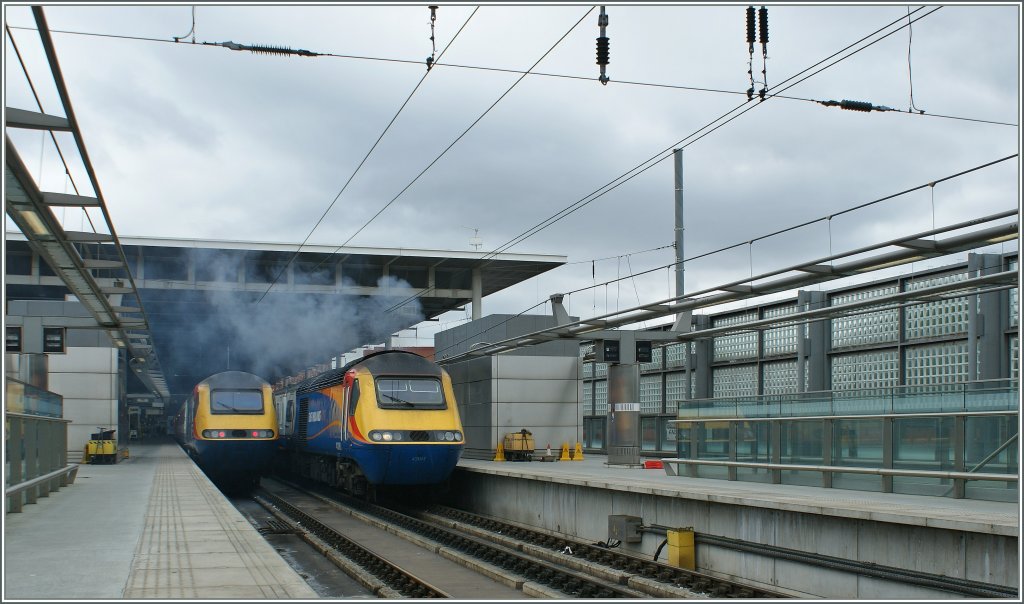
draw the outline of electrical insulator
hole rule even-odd
[[[609,79],[606,74],[606,68],[610,61],[610,41],[606,34],[606,28],[609,22],[608,16],[605,11],[605,6],[601,6],[598,23],[599,27],[599,36],[597,39],[597,63],[600,67],[600,72],[599,81],[604,85],[608,84]]]
[[[609,64],[610,46],[610,41],[608,37],[599,37],[597,40],[597,65],[605,66]]]
[[[873,107],[872,103],[868,102],[852,101],[843,99],[839,105],[843,109],[868,112],[872,111]]]
[[[762,6],[759,10],[759,34],[760,38],[759,42],[763,45],[768,43],[768,16],[766,7]]]
[[[750,53],[753,53],[753,46],[755,42],[755,10],[753,6],[748,6],[746,13],[746,24],[747,40]]]

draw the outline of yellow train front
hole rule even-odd
[[[464,445],[464,437],[450,378],[446,372],[433,362],[410,352],[390,350],[363,357],[341,368],[324,373],[298,385],[284,425],[291,432],[288,442],[291,470],[311,478],[360,494],[384,486],[439,485],[447,480],[457,464]]]
[[[212,480],[218,484],[245,486],[257,484],[261,475],[269,471],[276,450],[278,436],[276,415],[274,411],[271,385],[256,375],[239,371],[227,371],[210,376],[196,385],[191,395],[180,408],[175,420],[175,435],[181,445]]]

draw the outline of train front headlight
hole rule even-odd
[[[459,431],[455,431],[454,436],[456,441],[461,441],[463,440],[463,436],[461,432]]]
[[[444,433],[444,440],[449,441],[454,441],[455,437],[453,433],[449,431]]]
[[[387,441],[391,441],[393,437],[391,433],[389,432],[384,432],[382,435],[383,440],[387,442]]]

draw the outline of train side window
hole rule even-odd
[[[359,380],[354,380],[349,394],[349,415],[354,417],[360,394],[359,384]]]
[[[287,404],[287,409],[285,419],[285,423],[290,423],[294,415],[294,400],[289,400]]]

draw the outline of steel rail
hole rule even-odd
[[[288,516],[296,520],[305,529],[318,537],[371,574],[392,589],[406,597],[415,598],[450,598],[450,595],[398,567],[358,544],[293,505],[278,495],[263,488],[254,499],[264,505],[260,498],[265,500]]]
[[[641,598],[643,593],[634,589],[611,584],[583,573],[544,563],[517,550],[468,535],[463,532],[421,520],[389,508],[359,500],[341,493],[334,493],[331,497],[303,488],[306,494],[332,506],[354,509],[382,520],[466,554],[499,568],[575,598]],[[294,488],[302,488],[295,485],[288,484]]]
[[[573,557],[662,583],[709,594],[714,597],[737,598],[788,598],[788,595],[715,577],[698,572],[642,558],[633,554],[615,551],[607,547],[575,540],[567,537],[554,535],[446,506],[434,505],[427,512],[480,528],[486,531],[519,540],[557,552],[570,552]],[[629,582],[632,587],[640,589],[639,585]]]

